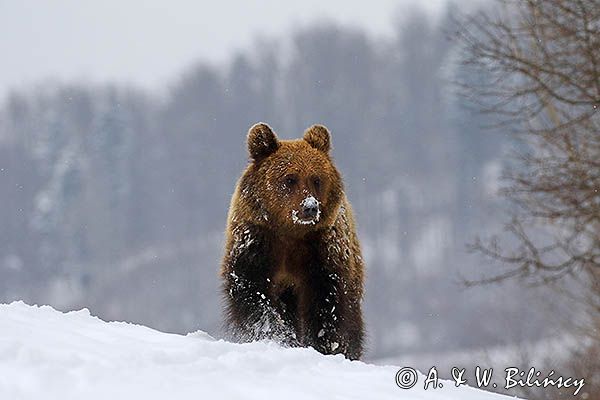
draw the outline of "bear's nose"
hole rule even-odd
[[[302,217],[305,219],[312,219],[318,216],[319,212],[319,204],[317,200],[312,196],[305,198],[301,204],[302,208]]]
[[[315,204],[314,206],[310,205],[312,206],[307,206],[303,207],[302,212],[303,210],[303,217],[308,219],[309,218],[315,218],[318,212],[318,208]]]

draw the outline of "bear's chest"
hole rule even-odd
[[[275,241],[273,249],[273,270],[271,275],[273,284],[280,290],[284,290],[291,287],[298,289],[304,286],[307,280],[308,270],[311,260],[311,253],[308,247],[303,240],[291,240],[279,239]]]

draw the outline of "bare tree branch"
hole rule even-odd
[[[506,171],[502,193],[517,207],[515,214],[506,226],[506,239],[513,245],[503,249],[495,238],[486,242],[478,239],[468,248],[504,265],[505,271],[490,277],[472,281],[465,280],[466,285],[496,283],[513,277],[534,285],[551,285],[570,277],[581,282],[576,296],[589,307],[594,324],[599,325],[600,307],[600,0],[496,0],[494,9],[463,17],[462,24],[456,35],[463,47],[462,62],[463,67],[487,74],[490,80],[477,83],[459,83],[460,91],[483,112],[495,115],[499,121],[497,128],[512,127],[525,144],[514,158],[514,167]]]

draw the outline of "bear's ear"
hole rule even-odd
[[[265,123],[255,123],[250,129],[248,133],[247,140],[248,148],[250,155],[253,160],[258,161],[268,156],[277,150],[280,144],[273,130]]]
[[[309,143],[312,147],[325,153],[329,152],[331,145],[331,136],[329,130],[325,126],[316,124],[310,127],[306,130],[303,137],[305,141]]]

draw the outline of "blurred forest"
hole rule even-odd
[[[449,11],[435,20],[414,9],[397,18],[395,36],[375,39],[359,29],[320,22],[293,32],[286,39],[263,38],[222,66],[198,62],[170,83],[167,96],[154,96],[136,88],[113,85],[49,84],[10,94],[1,101],[0,119],[0,303],[20,299],[30,303],[49,304],[64,310],[86,307],[103,319],[130,321],[177,333],[201,329],[219,337],[221,304],[217,273],[221,257],[227,209],[235,183],[247,161],[245,134],[254,122],[267,121],[282,138],[297,138],[311,123],[327,124],[333,135],[334,155],[354,207],[368,270],[365,306],[368,334],[368,357],[372,359],[427,352],[477,348],[538,340],[558,333],[558,326],[533,304],[548,303],[548,297],[510,281],[500,286],[464,288],[462,277],[483,277],[487,270],[483,257],[467,254],[466,245],[478,234],[501,231],[506,205],[497,195],[505,154],[518,145],[509,135],[484,128],[496,122],[468,108],[452,82],[485,82],[485,72],[473,73],[460,68],[460,48],[447,37],[455,28]]]

